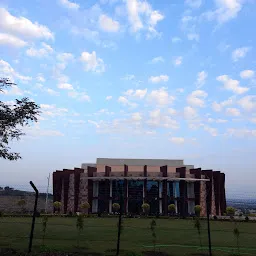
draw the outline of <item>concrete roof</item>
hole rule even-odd
[[[138,166],[142,166],[146,165],[151,166],[166,166],[164,165],[175,167],[180,167],[184,165],[183,160],[179,160],[159,159],[133,159],[115,158],[97,158],[97,159],[96,163],[102,165],[119,165]]]

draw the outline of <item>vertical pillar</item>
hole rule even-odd
[[[97,168],[95,167],[89,167],[88,165],[87,169],[88,167],[88,199],[89,203],[91,206],[93,205],[93,181],[94,180],[90,179],[90,177],[94,177],[94,173],[97,172]],[[93,208],[92,206],[91,209],[90,209],[92,212],[92,208]]]
[[[164,215],[168,215],[168,207],[167,202],[168,204],[167,195],[167,179],[164,180],[162,182],[162,196],[161,194],[162,199],[160,199],[161,203],[162,203],[163,211]],[[166,177],[167,178],[168,174],[167,175],[168,167],[167,165],[165,166],[160,167],[160,172],[162,173],[162,177]]]
[[[185,217],[187,214],[186,196],[186,182],[184,180],[180,180],[179,184],[180,194],[180,215],[183,217]],[[176,172],[180,174],[180,178],[185,178],[186,176],[186,167],[179,167],[181,168],[176,168]]]
[[[107,206],[105,210],[109,212],[110,214],[112,211],[112,181],[109,179],[108,181],[106,178],[105,183],[106,195],[104,195],[104,205],[108,205]],[[110,177],[111,171],[111,167],[107,166],[105,166],[105,175],[106,177]]]
[[[159,213],[162,214],[163,212],[162,207],[163,203],[162,196],[162,187],[163,185],[161,181],[159,181],[159,197],[158,195],[159,199]]]
[[[112,213],[112,180],[110,180],[110,188],[109,195],[110,193],[109,206],[109,213]]]
[[[72,173],[71,175],[70,173],[69,182],[69,186],[68,197],[68,201],[67,212],[72,212],[73,214],[74,210],[74,196],[75,198],[74,191],[74,173]]]
[[[206,179],[210,179],[210,181],[207,181],[206,184],[206,199],[207,209],[209,209],[209,214],[212,214],[212,198],[213,200],[212,193],[212,187],[213,181],[212,183],[213,177],[213,171],[211,170],[204,170],[203,169],[202,174],[204,174]]]
[[[82,190],[86,191],[86,195],[88,195],[88,181],[87,179],[84,183],[85,187],[86,188],[82,189],[83,184],[82,183],[80,187],[81,180],[80,182],[80,180],[82,173],[85,177],[88,174],[84,173],[84,169],[79,168],[75,168],[74,171],[74,212],[77,212],[79,207],[79,204],[81,204],[81,200],[79,200],[81,192]],[[88,201],[88,198],[87,199]]]
[[[93,213],[97,213],[98,211],[98,199],[99,185],[99,181],[93,181],[93,192],[92,207],[92,211]]]
[[[124,200],[124,211],[125,215],[128,211],[127,212],[128,204],[128,183],[127,179],[125,179],[126,176],[127,178],[128,174],[128,166],[126,165],[124,165],[124,191],[123,190],[124,196],[123,194]]]
[[[215,200],[215,204],[216,214],[217,216],[221,215],[220,208],[220,171],[214,171],[213,174],[214,190]]]
[[[143,190],[143,203],[147,202],[146,201],[147,195],[147,178],[144,180],[144,184],[142,185],[144,185]],[[147,171],[147,165],[145,165],[144,168],[144,173],[143,171],[144,177],[146,177],[148,176]]]

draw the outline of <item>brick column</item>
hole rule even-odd
[[[73,214],[74,210],[74,200],[75,196],[74,185],[74,176],[75,176],[73,172],[72,174],[70,174],[69,180],[69,184],[68,199],[67,212],[72,212]]]

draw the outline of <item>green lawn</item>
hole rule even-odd
[[[194,222],[190,220],[166,219],[156,219],[157,226],[156,227],[157,242],[160,250],[178,256],[198,252],[199,243],[197,231],[194,228]],[[81,240],[80,245],[85,250],[93,252],[106,253],[106,251],[115,249],[116,245],[117,231],[117,218],[84,218],[84,229],[81,234]],[[45,245],[49,248],[55,250],[68,251],[72,251],[77,244],[76,218],[65,218],[53,217],[48,219],[48,224],[46,234]],[[149,227],[152,219],[124,219],[123,222],[124,227],[121,236],[121,250],[128,251],[140,252],[144,250],[153,250],[153,248],[148,248],[145,246],[152,246],[152,235]],[[6,247],[24,250],[28,247],[28,240],[31,224],[31,218],[0,218],[0,247]],[[229,222],[211,221],[211,228],[212,245],[214,250],[214,255],[229,255],[231,254],[218,250],[226,250],[231,251],[232,249],[216,247],[233,247],[236,251],[236,241],[233,235],[233,223]],[[238,223],[238,227],[240,232],[240,252],[246,255],[256,255],[256,223]],[[36,222],[33,246],[33,250],[38,250],[42,244],[42,219],[37,217]],[[207,225],[206,221],[201,221],[202,225],[202,240],[203,246],[208,246]]]

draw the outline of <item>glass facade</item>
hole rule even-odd
[[[154,215],[158,213],[159,213],[159,182],[157,181],[147,180],[146,200],[148,202],[150,206],[150,214]]]
[[[132,213],[137,214],[141,213],[142,210],[141,207],[143,203],[143,187],[144,181],[139,181],[133,180],[128,182],[128,212]]]
[[[113,180],[112,183],[112,203],[120,203],[121,193],[124,199],[125,194],[124,185],[124,180]]]
[[[109,180],[105,180],[103,181],[99,181],[98,198],[98,212],[102,213],[104,212],[108,212],[109,210],[109,206],[110,188],[110,182]]]
[[[163,182],[159,181],[149,180],[146,181],[146,185],[145,196],[144,193],[144,180],[102,180],[93,182],[93,190],[92,211],[95,212],[104,213],[111,212],[113,202],[121,204],[121,196],[123,199],[123,210],[128,213],[139,214],[143,211],[141,207],[144,201],[150,205],[150,210],[149,214],[154,215],[163,213],[169,204],[175,204],[177,213],[188,214],[194,214],[194,208],[195,204],[194,197],[195,197],[194,190],[194,183],[185,182],[184,187],[183,185],[184,191],[180,191],[180,185],[179,181],[167,181],[167,197],[163,194]],[[167,202],[163,199],[167,198]],[[163,204],[166,202],[167,206]]]

